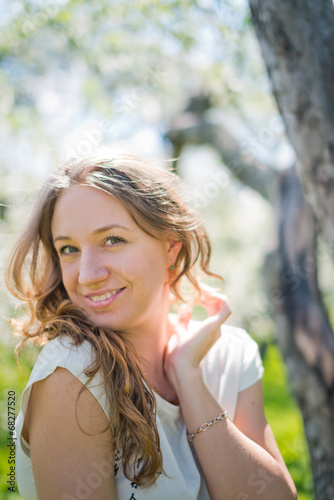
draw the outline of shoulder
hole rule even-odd
[[[83,358],[89,360],[92,355],[92,347],[90,343],[86,340],[81,343],[76,345],[73,339],[70,336],[66,335],[64,336],[59,336],[49,341],[44,345],[39,357],[43,360],[47,360],[53,363],[60,359],[65,360],[69,357],[75,358],[78,357]]]
[[[59,416],[73,414],[80,415],[83,422],[90,432],[95,428],[99,428],[100,424],[106,424],[108,413],[106,409],[107,405],[105,397],[101,397],[100,392],[103,391],[103,387],[95,383],[98,377],[93,378],[93,385],[83,372],[91,360],[90,346],[84,345],[74,346],[70,338],[58,338],[52,340],[43,348],[35,365],[26,389],[27,395],[25,405],[27,424],[29,431],[33,421],[39,427],[43,421],[51,422],[55,419],[60,425],[64,419],[57,420]],[[89,390],[86,390],[86,383]]]
[[[58,417],[66,414],[66,426],[68,426],[70,413],[74,417],[75,414],[80,415],[80,423],[87,432],[95,432],[94,429],[99,430],[101,423],[105,426],[107,419],[96,399],[90,391],[84,390],[84,384],[68,370],[62,367],[58,367],[49,376],[36,382],[33,387],[31,397],[33,404],[31,404],[32,414],[36,413],[36,421],[40,423],[46,418],[48,422],[52,421],[57,422],[57,426],[62,424]]]
[[[113,472],[113,440],[109,422],[104,412],[90,391],[82,391],[84,385],[65,368],[58,367],[51,375],[35,384],[31,395],[32,403],[28,420],[28,428],[30,447],[30,454],[34,469],[34,474],[38,498],[50,498],[50,492],[52,499],[60,498],[64,488],[74,496],[77,486],[73,478],[80,478],[82,483],[89,475],[96,474],[95,465],[107,460],[110,473],[104,482],[101,476],[97,489],[95,498],[115,498],[112,492],[114,488]],[[67,450],[65,456],[63,450]]]
[[[56,370],[61,368],[65,369],[83,385],[87,385],[88,389],[99,402],[108,416],[110,410],[104,386],[104,379],[100,370],[91,378],[85,373],[95,360],[95,354],[93,346],[86,340],[79,345],[75,345],[72,339],[68,336],[61,337],[57,337],[51,340],[44,346],[37,359],[32,371],[27,385],[22,395],[21,404],[21,410],[25,413],[28,403],[32,386],[37,382],[41,381],[51,376]],[[54,378],[60,381],[59,374]]]
[[[213,347],[212,347],[207,356],[209,358],[224,358],[227,356],[241,357],[244,364],[247,364],[251,359],[257,355],[258,351],[258,345],[245,329],[237,326],[223,324],[221,327],[221,335]],[[194,328],[199,321],[191,320],[191,327]]]
[[[53,372],[58,367],[68,368],[77,378],[94,360],[94,353],[93,348],[89,342],[85,341],[78,345],[76,345],[71,337],[67,336],[61,336],[48,341],[43,347],[36,361],[31,374],[31,379],[37,379]]]
[[[262,363],[259,352],[259,347],[257,343],[249,334],[246,330],[240,327],[226,325],[222,325],[221,330],[221,334],[220,341],[221,345],[217,348],[226,348],[232,357],[238,354],[241,358],[243,371],[247,371],[251,365],[262,366]]]
[[[208,380],[213,381],[225,374],[224,380],[231,382],[232,377],[236,385],[236,392],[241,391],[253,384],[262,377],[264,370],[261,359],[257,342],[251,337],[245,329],[235,326],[223,324],[221,327],[221,335],[215,344],[210,350],[202,362],[202,369]]]

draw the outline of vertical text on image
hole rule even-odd
[[[9,467],[7,475],[7,482],[9,491],[15,492],[16,488],[16,455],[15,432],[15,418],[16,414],[15,407],[16,396],[15,395],[15,391],[9,390],[7,394],[8,420],[8,433],[7,442],[8,452],[8,463]]]

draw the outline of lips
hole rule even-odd
[[[85,295],[85,298],[90,307],[96,308],[100,308],[105,307],[112,303],[112,302],[118,298],[125,289],[124,287],[119,289],[113,290],[105,290],[98,292],[92,293]]]

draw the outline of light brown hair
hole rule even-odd
[[[121,450],[123,469],[125,477],[147,487],[156,481],[163,468],[159,437],[155,419],[156,403],[152,387],[141,371],[134,348],[120,333],[107,328],[96,327],[71,301],[62,282],[61,270],[58,255],[53,244],[51,224],[56,202],[61,194],[75,184],[92,186],[109,194],[121,202],[137,225],[148,234],[157,239],[181,241],[182,245],[171,274],[170,290],[178,299],[183,300],[180,290],[180,279],[185,276],[199,293],[195,267],[197,261],[203,273],[222,279],[208,270],[211,248],[207,234],[200,220],[186,205],[182,199],[181,181],[175,174],[157,168],[140,158],[129,154],[108,159],[84,159],[72,160],[56,170],[40,189],[30,218],[13,251],[6,274],[7,287],[13,295],[29,305],[29,313],[19,321],[12,318],[10,322],[23,338],[16,348],[16,355],[27,340],[32,339],[35,345],[40,345],[56,337],[70,336],[76,346],[87,340],[92,346],[96,355],[93,362],[84,373],[92,378],[100,369],[105,381],[105,389],[111,412],[110,424],[113,431],[115,449]]]

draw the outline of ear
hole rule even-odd
[[[167,256],[169,260],[169,262],[171,262],[175,263],[177,257],[182,247],[182,242],[178,241],[171,241],[170,240],[169,245],[167,252]]]

